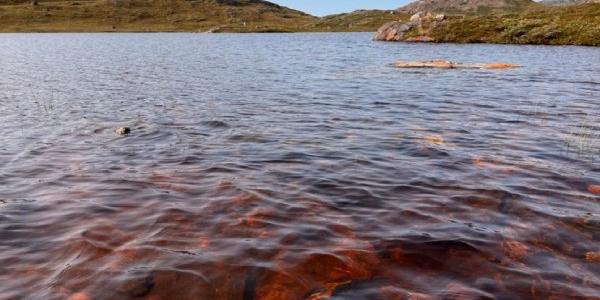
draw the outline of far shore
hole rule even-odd
[[[85,0],[81,1],[59,0],[47,0],[33,6],[28,3],[0,5],[0,33],[173,33],[177,32],[194,33],[284,33],[317,32],[375,32],[383,25],[390,22],[408,22],[412,15],[395,11],[368,10],[322,17],[315,17],[305,13],[283,7],[246,6],[226,7],[216,4],[203,4],[201,8],[188,1],[172,1],[150,5],[111,6],[107,0]],[[600,46],[600,4],[586,4],[564,7],[551,7],[539,6],[521,11],[499,14],[472,15],[467,14],[449,15],[441,22],[430,28],[419,25],[406,34],[407,38],[434,43],[548,45]]]
[[[231,31],[221,32],[175,31],[177,30],[169,31],[136,31],[132,30],[130,31],[9,31],[6,32],[0,31],[0,35],[19,34],[156,34],[167,33],[178,34],[220,35],[237,34],[301,34],[306,33],[317,34],[346,33],[356,33],[373,34],[373,32],[367,31],[245,31],[235,32]],[[557,44],[545,43],[514,43],[492,42],[475,42],[453,41],[438,41],[426,42],[404,41],[395,42],[381,41],[372,41],[376,43],[389,44],[428,44],[433,45],[452,44],[467,45],[471,44],[490,45],[532,46],[565,46],[588,47],[600,47],[600,45]]]

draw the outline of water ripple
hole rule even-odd
[[[600,190],[597,79],[600,57],[594,48],[490,45],[439,45],[371,43],[368,34],[338,34],[210,35],[182,34],[112,34],[0,35],[0,136],[0,299],[550,299],[600,299]],[[397,59],[446,58],[459,61],[509,61],[525,67],[509,71],[395,70],[390,63]],[[132,128],[131,134],[119,137],[114,129],[124,126]]]

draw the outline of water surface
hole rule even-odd
[[[369,34],[0,34],[0,299],[443,299],[600,299],[600,48],[531,46],[371,43]],[[398,70],[391,65],[397,59],[448,59],[463,62],[504,62],[522,64],[523,68],[512,70]],[[115,128],[129,125],[133,132],[124,138],[115,134]]]

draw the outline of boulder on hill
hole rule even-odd
[[[434,15],[430,12],[418,12],[411,16],[409,22],[405,23],[397,21],[387,23],[378,29],[373,38],[376,41],[391,41],[398,42],[396,41],[419,42],[432,42],[436,41],[430,36],[430,31],[446,19],[445,15],[441,14]]]
[[[385,24],[381,27],[378,30],[374,35],[373,40],[378,41],[403,41],[405,33],[409,31],[414,28],[416,24],[412,22],[404,23],[397,21],[393,21]]]

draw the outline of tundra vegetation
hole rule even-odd
[[[566,44],[575,45],[600,46],[600,4],[586,4],[581,5],[558,7],[542,7],[532,8],[521,12],[505,15],[494,14],[490,15],[451,16],[445,21],[429,31],[430,36],[437,42],[482,43],[525,44],[549,44],[562,45]],[[411,34],[418,34],[416,31]]]
[[[124,32],[206,32],[279,32],[298,31],[313,24],[316,18],[302,12],[283,7],[266,1],[248,0],[235,1],[227,0],[86,0],[66,1],[41,0],[34,6],[29,1],[13,0],[0,0],[0,32],[109,32],[113,31]]]

